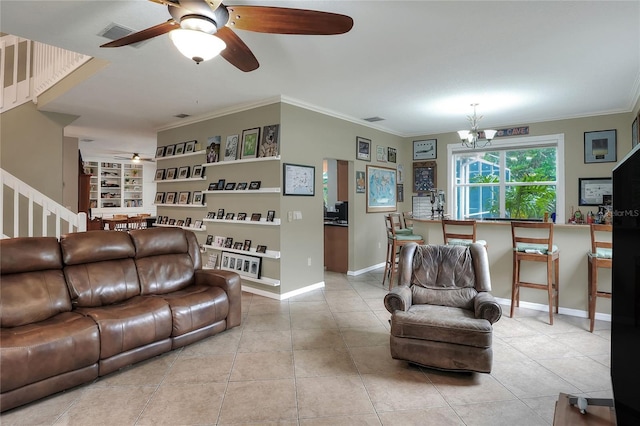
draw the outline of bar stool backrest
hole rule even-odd
[[[546,253],[538,253],[541,254],[548,254],[553,252],[553,223],[549,222],[533,222],[511,221],[513,249],[516,250],[521,249],[524,247],[535,247],[535,245],[539,245],[546,246]]]
[[[451,240],[468,240],[474,244],[476,241],[476,231],[477,225],[475,220],[463,220],[443,219],[442,222],[444,245],[450,244]]]

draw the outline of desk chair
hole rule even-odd
[[[591,251],[587,254],[588,264],[588,311],[590,323],[590,332],[593,332],[595,320],[596,303],[597,297],[607,298],[611,299],[611,292],[599,290],[597,286],[598,268],[612,268],[612,244],[611,239],[612,225],[602,224],[590,224],[591,246]]]
[[[424,244],[424,240],[422,236],[413,234],[405,228],[403,228],[399,225],[400,221],[400,216],[397,212],[385,215],[386,230],[388,238],[384,275],[382,283],[384,287],[385,279],[389,278],[389,289],[393,288],[393,282],[394,276],[397,271],[398,259],[398,254],[401,247],[411,242],[419,244]]]
[[[477,225],[475,220],[464,220],[442,219],[443,239],[445,245],[459,245],[468,246],[473,243],[479,243],[487,248],[487,244],[485,240],[476,240],[476,231]]]
[[[557,246],[553,245],[553,223],[541,222],[515,222],[511,222],[513,249],[513,276],[511,302],[510,317],[514,316],[514,308],[519,305],[520,287],[546,290],[548,294],[549,322],[553,326],[553,307],[555,303],[555,312],[558,313],[559,285],[559,251]],[[546,262],[547,280],[546,284],[524,282],[520,280],[520,271],[521,261]]]

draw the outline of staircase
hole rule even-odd
[[[0,234],[1,238],[33,236],[54,236],[59,239],[61,234],[86,231],[87,217],[85,213],[74,213],[4,170],[0,168],[0,211],[2,211],[2,217],[0,221]]]

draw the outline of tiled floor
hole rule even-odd
[[[389,353],[388,314],[383,305],[382,274],[378,271],[356,277],[326,273],[326,288],[281,302],[243,293],[243,326],[110,375],[93,383],[8,412],[0,417],[1,425],[206,425],[255,424],[312,425],[550,425],[559,392],[611,398],[609,363],[610,345],[610,323],[596,321],[596,332],[589,333],[586,319],[558,315],[550,327],[547,313],[519,309],[514,319],[504,316],[494,327],[494,364],[492,374],[455,374],[420,368],[392,359]]]

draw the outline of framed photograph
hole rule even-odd
[[[225,244],[226,238],[223,236],[215,236],[214,239],[213,246],[216,247],[224,247],[224,242]]]
[[[188,191],[183,191],[179,193],[178,200],[178,204],[188,204],[190,195],[190,192]]]
[[[379,162],[387,162],[387,149],[383,146],[379,146],[379,144],[376,148],[376,160]]]
[[[220,268],[224,270],[234,271],[240,275],[258,279],[261,271],[261,258],[259,257],[242,254],[223,251],[221,255],[222,256]]]
[[[266,245],[257,245],[256,248],[256,252],[259,253],[266,253],[267,247]]]
[[[194,165],[192,169],[191,177],[194,178],[202,178],[202,175],[203,169],[202,165]]]
[[[254,128],[248,129],[242,131],[242,137],[241,158],[256,158],[257,156],[258,147],[260,132],[260,128]]]
[[[387,158],[388,162],[395,163],[397,162],[397,150],[394,148],[388,147],[387,150]]]
[[[169,192],[166,194],[165,203],[166,204],[175,204],[176,200],[177,193],[175,192]]]
[[[308,196],[315,196],[315,167],[295,164],[283,163],[283,195]]]
[[[371,166],[367,165],[366,172],[367,174],[366,213],[388,212],[397,211],[397,201],[396,170],[391,168],[376,166]]]
[[[272,125],[264,126],[262,133],[262,138],[260,142],[258,153],[258,157],[273,157],[278,155],[279,149],[279,124]]]
[[[223,219],[225,214],[225,210],[222,208],[220,209],[218,209],[217,216],[216,218],[219,219]]]
[[[164,179],[165,171],[165,169],[157,169],[156,171],[154,180],[159,181]]]
[[[169,145],[165,147],[165,156],[170,156],[174,155],[174,153],[175,145]]]
[[[275,211],[273,210],[268,210],[266,220],[268,222],[273,222],[275,217]]]
[[[247,188],[247,182],[242,182],[237,184],[236,190],[246,190]]]
[[[154,203],[157,204],[161,204],[164,202],[165,194],[164,192],[157,192],[155,198]]]
[[[251,221],[260,221],[261,217],[261,213],[252,213],[251,217]]]
[[[168,225],[174,226],[176,223],[176,219],[174,218],[170,218],[172,219],[169,219]]]
[[[195,152],[196,140],[190,140],[192,141],[187,141],[185,144],[184,153],[191,153]]]
[[[224,247],[227,248],[232,248],[233,242],[233,238],[231,237],[226,237],[224,244]]]
[[[228,184],[227,182],[224,188],[226,190],[234,190],[236,186],[236,183],[234,182],[229,182]]]
[[[184,226],[184,220],[177,220],[176,225],[177,226],[181,227]]]
[[[218,136],[213,136],[208,138],[207,146],[206,151],[206,162],[211,163],[218,162],[220,157],[221,136],[217,135]]]
[[[587,132],[584,132],[584,163],[592,163],[613,162],[617,161],[616,138],[616,129],[611,130]]]
[[[437,159],[437,139],[429,139],[427,140],[419,140],[413,141],[413,161],[416,161],[428,159]]]
[[[237,216],[237,220],[242,220],[242,221],[246,220],[247,214],[243,212],[239,212]]]
[[[210,182],[208,186],[208,191],[212,191],[217,190],[218,186],[217,182]]]
[[[404,202],[404,195],[403,184],[397,184],[397,201],[400,202]]]
[[[365,193],[366,189],[366,181],[365,172],[363,171],[356,171],[356,193]]]
[[[217,190],[224,190],[225,188],[226,179],[219,179],[219,180],[217,184]]]
[[[366,161],[371,161],[371,141],[372,140],[357,136],[356,139],[356,159]]]
[[[251,181],[249,185],[248,189],[252,190],[256,190],[260,189],[261,185],[261,181]]]
[[[244,242],[244,246],[243,244],[242,250],[247,251],[249,251],[250,250],[252,241],[248,239],[245,239]]]
[[[203,195],[201,191],[194,191],[193,194],[192,200],[192,204],[198,205],[202,205],[203,203]]]
[[[189,178],[190,167],[188,166],[182,166],[184,167],[180,167],[178,173],[178,178],[181,179],[185,179]]]
[[[172,180],[176,178],[177,174],[177,168],[170,168],[166,170],[166,175],[165,179],[170,180]]]
[[[160,158],[164,156],[165,154],[165,147],[157,147],[156,153],[155,156],[156,158]]]
[[[189,226],[191,225],[192,219],[191,217],[187,217],[185,220],[185,221],[184,225],[188,227]]]
[[[216,253],[212,253],[210,254],[209,254],[205,267],[208,268],[215,269],[217,266],[217,260],[218,256]]]
[[[413,192],[418,193],[426,193],[437,187],[436,176],[436,161],[428,161],[426,162],[419,162],[413,163],[413,177],[414,183],[413,188]]]
[[[230,213],[226,213],[225,218],[225,220],[233,220],[235,215],[235,213],[229,212]]]
[[[243,246],[243,243],[238,241],[239,242],[235,242],[233,246],[233,249],[238,250],[242,250]]]
[[[183,142],[176,144],[175,147],[174,155],[180,155],[184,154],[185,146],[185,142]]]
[[[216,214],[214,212],[210,211],[207,214],[206,218],[209,219],[215,219]]]
[[[227,136],[226,141],[224,153],[223,161],[230,161],[238,159],[238,149],[239,135],[234,135]]]
[[[632,124],[632,150],[639,143],[640,139],[640,112],[638,116],[638,117],[635,118]]]
[[[603,196],[611,196],[613,192],[612,178],[579,178],[579,206],[597,206],[604,205]]]
[[[158,224],[162,224],[163,218],[163,216],[160,216],[160,215],[156,217],[156,219],[155,223]]]
[[[162,222],[163,225],[165,225],[169,224],[169,218],[168,216],[164,216]]]

